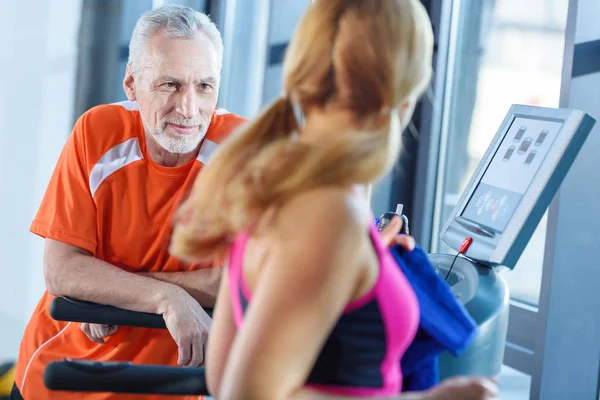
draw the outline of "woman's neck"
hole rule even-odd
[[[356,125],[354,118],[350,112],[343,110],[326,110],[314,108],[305,113],[305,123],[298,140],[311,141],[318,141],[332,134],[343,134],[343,131],[350,129]],[[372,183],[367,184],[358,184],[353,186],[352,190],[360,196],[364,201],[369,213],[371,209]]]

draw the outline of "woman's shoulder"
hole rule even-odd
[[[330,187],[312,189],[296,195],[277,208],[269,219],[261,224],[258,242],[265,252],[266,268],[270,265],[278,268],[282,265],[292,266],[284,271],[302,271],[301,276],[308,282],[315,282],[342,274],[349,279],[356,276],[363,264],[365,245],[369,241],[368,216],[365,202],[347,189]],[[288,279],[300,279],[296,276]]]
[[[312,242],[319,239],[327,240],[330,235],[363,236],[366,231],[369,218],[368,206],[365,200],[346,188],[328,186],[330,187],[319,187],[296,194],[279,207],[273,215],[272,223],[268,225],[277,240],[294,236],[297,241],[300,235],[307,235],[306,239]]]

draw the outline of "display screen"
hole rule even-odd
[[[528,118],[516,117],[513,121],[503,140],[462,213],[462,217],[498,232],[503,232],[548,152],[562,126],[562,122]]]

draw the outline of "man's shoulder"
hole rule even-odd
[[[137,102],[124,101],[116,103],[98,105],[91,108],[82,114],[81,118],[86,123],[86,127],[104,129],[124,128],[128,125],[137,124],[139,116]]]
[[[228,136],[236,131],[248,121],[244,118],[235,114],[224,108],[217,108],[214,113],[206,138],[218,144],[225,140]]]
[[[128,141],[134,141],[138,139],[141,126],[141,122],[137,108],[137,103],[133,102],[121,102],[119,103],[105,104],[94,106],[81,115],[77,123],[75,131],[82,143],[85,143],[85,149],[88,157],[92,159],[97,159],[112,148]]]

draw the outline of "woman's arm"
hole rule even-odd
[[[218,393],[224,370],[236,332],[236,327],[232,307],[227,273],[227,269],[224,269],[222,276],[215,307],[213,314],[213,321],[207,347],[206,378],[209,391],[213,397],[219,398]]]
[[[214,397],[218,399],[222,399],[218,389],[222,380],[224,370],[236,332],[236,327],[233,314],[227,273],[223,273],[216,305],[213,316],[213,322],[208,343],[206,369],[206,377],[209,393]],[[358,400],[362,399],[344,396],[338,396],[306,390],[301,390],[290,396],[290,400]],[[422,393],[407,393],[397,400],[425,400],[426,396]],[[372,400],[395,400],[395,398],[379,399],[375,398]]]
[[[295,197],[278,212],[277,223],[259,239],[268,247],[269,254],[253,292],[252,300],[246,312],[244,323],[233,344],[220,386],[219,400],[233,400],[237,399],[286,400],[299,395],[305,382],[326,339],[348,302],[355,296],[361,273],[361,260],[366,259],[363,247],[368,235],[365,225],[359,222],[361,218],[368,218],[352,198],[340,189],[319,189]]]

